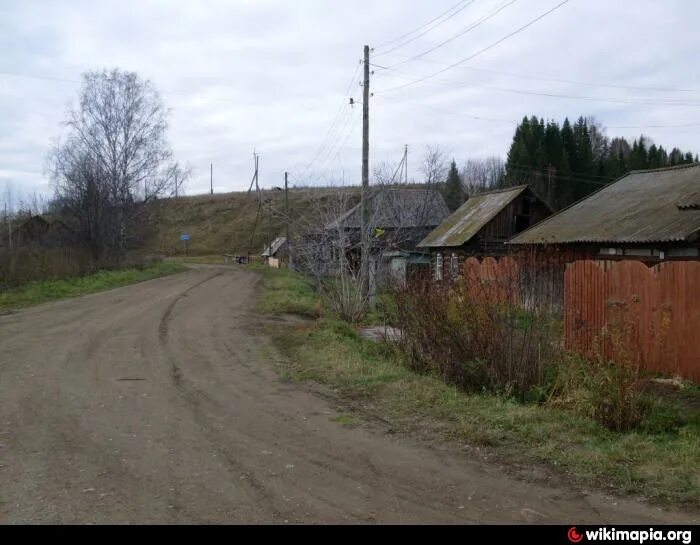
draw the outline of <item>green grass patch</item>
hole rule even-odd
[[[262,276],[262,290],[258,299],[258,310],[266,314],[295,314],[312,318],[320,317],[322,310],[321,302],[314,292],[312,286],[305,280],[303,276],[288,269],[274,269],[268,266],[259,264],[253,264],[246,267],[257,272]]]
[[[657,396],[649,416],[636,432],[616,433],[572,411],[535,403],[520,403],[508,398],[487,394],[465,393],[430,375],[419,375],[409,370],[392,350],[383,345],[363,340],[349,324],[324,315],[314,323],[275,329],[270,332],[278,348],[287,358],[279,368],[284,377],[293,381],[311,380],[326,385],[344,399],[360,399],[399,427],[411,428],[413,423],[429,420],[438,423],[443,435],[486,448],[504,461],[516,463],[544,463],[562,472],[566,478],[585,486],[593,485],[619,493],[639,495],[663,503],[697,508],[700,501],[700,389],[689,385],[676,392]],[[266,269],[259,304],[269,312],[289,312],[290,308],[321,309],[320,302],[301,277],[290,272]]]
[[[351,414],[341,414],[331,418],[331,420],[345,427],[355,427],[360,423],[357,417]]]
[[[175,262],[162,262],[142,268],[132,268],[120,270],[106,270],[82,277],[71,277],[59,280],[41,281],[29,283],[21,287],[0,292],[0,311],[7,311],[66,298],[75,297],[106,290],[156,278],[181,272],[187,268],[183,264]]]

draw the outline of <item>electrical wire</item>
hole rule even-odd
[[[441,25],[442,24],[456,15],[475,1],[476,0],[462,0],[447,10],[428,22],[413,30],[398,37],[383,43],[375,47],[374,50],[379,50],[391,44],[401,40],[421,31],[435,22],[439,21],[437,25],[428,29],[407,41],[399,45],[394,47],[388,51],[379,54],[377,56],[387,54],[399,48],[404,46]],[[442,21],[439,20],[446,16],[447,18]]]
[[[498,40],[468,56],[432,74],[422,77],[418,79],[398,86],[380,91],[380,93],[385,93],[394,91],[405,88],[430,79],[465,63],[488,51],[507,40],[513,36],[523,31],[563,6],[571,0],[564,0],[513,31],[507,34]]]
[[[498,6],[487,15],[483,16],[465,29],[425,51],[417,55],[408,58],[400,62],[393,64],[388,68],[394,68],[405,64],[412,61],[421,59],[428,54],[437,50],[459,38],[467,34],[492,18],[506,8],[518,1],[516,0],[508,0]]]
[[[310,162],[304,168],[300,177],[304,177],[318,159],[328,142],[333,132],[342,118],[344,112],[347,112],[345,99],[352,88],[362,62],[361,61],[356,66],[347,88],[345,92],[343,101],[340,105],[335,116],[316,153]]]
[[[672,88],[641,86],[635,86],[616,84],[585,82],[581,81],[539,76],[533,76],[498,70],[466,66],[462,66],[461,69],[484,73],[490,73],[528,80],[540,81],[582,86],[610,88],[626,90],[681,93],[700,93],[700,89],[686,88]],[[450,64],[430,59],[419,58],[399,53],[394,53],[394,55],[407,59],[414,59],[423,62],[441,66],[448,66]],[[398,63],[388,67],[381,66],[382,69],[388,69],[399,65]]]
[[[693,107],[700,107],[700,102],[683,101],[673,100],[645,100],[647,99],[636,100],[620,99],[608,97],[597,97],[582,95],[575,95],[560,93],[542,92],[495,86],[487,86],[475,85],[471,83],[448,79],[440,78],[431,78],[429,83],[437,84],[453,88],[461,88],[468,87],[477,89],[536,96],[542,96],[550,98],[557,98],[622,104],[645,105],[680,106]],[[394,69],[390,67],[381,67],[386,70],[397,74],[401,76],[411,78],[418,77],[417,75]],[[383,91],[375,93],[379,96],[383,96]],[[393,88],[396,89],[401,88],[401,86]]]

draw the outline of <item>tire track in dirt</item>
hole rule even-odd
[[[229,440],[213,426],[210,415],[220,410],[220,405],[217,401],[184,377],[184,373],[168,342],[169,336],[169,325],[173,319],[177,304],[194,291],[224,274],[222,270],[196,283],[177,296],[166,308],[161,318],[159,326],[159,341],[161,349],[170,365],[171,371],[171,377],[181,398],[186,401],[194,419],[201,425],[201,431],[211,446],[226,462],[233,476],[237,476],[249,499],[263,510],[268,510],[277,504],[277,499],[254,474],[251,470],[244,465],[224,446]],[[176,512],[181,510],[179,488],[175,484],[174,489],[173,507]],[[281,520],[292,515],[283,513],[281,509],[273,507],[272,516],[276,519]],[[209,405],[209,411],[202,405]]]

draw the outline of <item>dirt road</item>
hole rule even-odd
[[[281,382],[259,348],[270,343],[257,332],[260,319],[253,310],[256,275],[246,270],[202,266],[183,274],[0,317],[0,523],[34,522],[77,523],[283,522],[578,522],[635,522],[686,521],[690,517],[636,504],[527,483],[508,477],[500,470],[449,450],[436,450],[407,438],[387,435],[380,429],[347,429],[332,420],[334,413],[327,403],[306,388]]]

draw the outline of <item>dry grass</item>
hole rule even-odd
[[[275,190],[262,191],[262,199],[270,199],[272,204],[264,206],[257,224],[258,206],[255,195],[244,192],[162,199],[154,203],[148,213],[148,230],[152,235],[146,244],[148,252],[169,255],[181,254],[183,250],[180,234],[187,233],[192,237],[188,247],[188,255],[219,255],[230,252],[244,254],[249,250],[253,253],[260,253],[264,245],[273,238],[284,234],[286,222],[284,192]],[[291,234],[295,233],[301,226],[313,224],[314,218],[309,216],[317,207],[310,206],[314,199],[323,198],[323,193],[333,191],[327,188],[289,189],[289,216],[291,220]],[[251,246],[251,234],[255,232]]]

